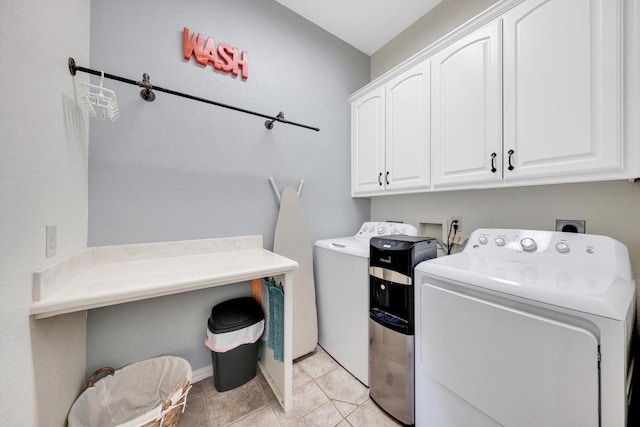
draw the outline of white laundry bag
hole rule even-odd
[[[192,368],[188,361],[182,358],[173,356],[162,356],[134,363],[117,370],[110,368],[102,368],[92,375],[86,390],[82,393],[72,406],[68,416],[68,427],[172,427],[177,425],[180,415],[184,410],[192,376]],[[93,384],[94,376],[106,370],[110,371],[113,375],[106,376]]]

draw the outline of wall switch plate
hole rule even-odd
[[[46,225],[46,249],[45,254],[47,258],[52,257],[56,255],[57,247],[57,225]]]
[[[581,233],[585,234],[586,224],[586,220],[574,220],[556,219],[556,231],[565,232]]]

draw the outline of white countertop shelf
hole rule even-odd
[[[269,276],[283,276],[285,303],[285,364],[275,362],[271,356],[261,352],[262,363],[267,370],[270,384],[274,380],[278,390],[274,389],[286,411],[291,408],[291,354],[292,273],[298,266],[297,262],[262,248],[262,236],[245,236],[239,237],[96,247],[89,248],[33,274],[33,301],[30,307],[30,314],[40,319],[68,313],[201,289],[237,283]]]
[[[262,236],[127,245],[89,248],[82,252],[34,274],[34,299],[29,312],[38,319],[78,311],[240,282],[257,278],[281,274],[296,269],[299,263],[262,248]]]
[[[189,255],[91,265],[39,301],[34,301],[31,306],[31,312],[37,319],[67,313],[200,289],[240,282],[262,277],[280,274],[297,269],[297,263],[267,250],[260,248],[216,253]]]

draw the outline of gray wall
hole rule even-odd
[[[136,87],[106,79],[105,86],[117,92],[121,116],[115,123],[94,118],[90,125],[89,176],[89,246],[261,234],[266,248],[271,248],[279,205],[267,180],[272,175],[281,190],[305,180],[301,198],[311,240],[354,234],[361,223],[369,218],[370,200],[350,198],[350,112],[347,96],[370,80],[369,58],[271,0],[108,1],[93,0],[91,4],[91,67],[139,81],[143,72],[150,73],[152,84],[271,115],[283,111],[288,120],[320,127],[320,132],[279,124],[267,131],[263,119],[158,92],[154,103],[143,102]],[[250,288],[246,285],[191,293],[90,311],[87,328],[87,371],[106,364],[117,366],[164,352],[187,356],[196,370],[211,362],[202,342],[210,305],[237,293],[248,294]],[[184,27],[248,52],[249,77],[246,81],[182,59],[182,32]]]

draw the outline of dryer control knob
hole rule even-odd
[[[504,246],[506,242],[505,243],[505,239],[501,237],[497,237],[495,240],[496,245],[502,247],[500,246]]]
[[[563,242],[559,242],[556,244],[556,248],[557,252],[562,253],[568,253],[570,249],[568,244],[567,244]]]
[[[527,252],[532,252],[536,250],[537,249],[537,245],[535,241],[531,238],[523,238],[520,243],[523,250]]]
[[[479,237],[479,243],[481,243],[483,245],[487,244],[488,240],[487,236],[483,236],[485,235]]]

